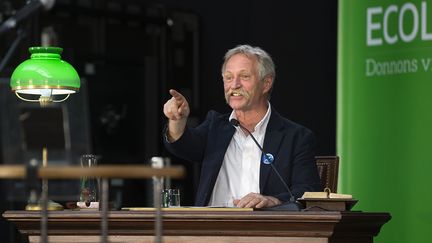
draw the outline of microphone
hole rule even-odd
[[[280,174],[274,165],[273,166],[274,157],[273,155],[269,153],[265,153],[263,149],[252,134],[248,129],[241,125],[239,121],[235,119],[231,119],[230,122],[233,126],[242,128],[245,131],[249,134],[262,153],[262,155],[261,162],[265,164],[270,165],[273,171],[281,182],[290,196],[290,197],[289,201],[273,207],[265,208],[260,209],[260,210],[271,211],[300,211],[302,208],[301,204],[296,201],[293,194],[292,193],[285,181]]]

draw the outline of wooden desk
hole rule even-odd
[[[195,242],[205,243],[228,242],[260,242],[275,243],[288,242],[292,243],[307,242],[332,242],[336,243],[345,242],[356,243],[373,242],[373,237],[378,234],[383,224],[390,220],[391,216],[387,213],[345,212],[282,212],[260,211],[186,211],[181,210],[163,212],[163,240],[168,243]],[[49,242],[72,242],[76,243],[89,242],[99,242],[101,215],[99,211],[66,211],[49,212],[48,225]],[[132,242],[139,243],[154,241],[154,212],[148,211],[109,211],[109,242]],[[39,212],[17,211],[6,211],[2,217],[14,223],[22,234],[29,236],[30,242],[38,242],[40,230],[40,216]]]

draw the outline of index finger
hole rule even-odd
[[[185,99],[183,95],[177,91],[173,89],[170,89],[169,92],[177,101],[180,101]]]

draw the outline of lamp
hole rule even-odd
[[[61,102],[67,99],[69,95],[78,91],[80,87],[80,79],[75,69],[68,63],[62,60],[61,59],[62,48],[58,47],[30,47],[31,58],[20,64],[14,71],[11,77],[10,84],[11,88],[20,99],[31,102],[39,102],[43,106],[51,102]],[[39,99],[28,99],[21,96],[22,94],[39,96]],[[58,95],[66,95],[66,97],[62,99],[55,99],[53,98]]]

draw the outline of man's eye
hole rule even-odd
[[[248,80],[250,77],[250,75],[242,75],[239,77],[243,80]]]
[[[225,76],[224,79],[225,82],[229,82],[232,81],[232,77],[230,76]]]

